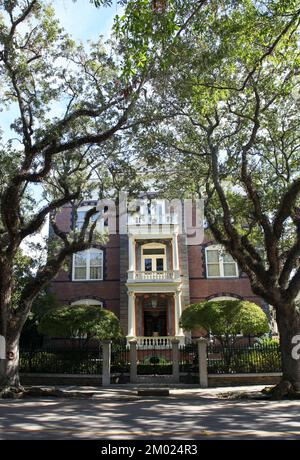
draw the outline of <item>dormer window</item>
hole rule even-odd
[[[237,264],[230,254],[226,253],[221,246],[216,245],[212,245],[205,249],[206,259],[206,272],[208,278],[221,278],[238,277],[238,268]]]

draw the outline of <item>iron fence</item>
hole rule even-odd
[[[179,347],[179,366],[180,372],[185,373],[198,373],[199,369],[198,350],[198,345],[195,343],[189,343]]]
[[[253,373],[276,372],[281,372],[281,357],[279,345],[262,345],[256,344],[252,346],[235,346],[229,347],[213,346],[211,345],[207,347],[207,358],[208,372],[209,374],[240,373]]]
[[[85,350],[79,349],[41,349],[22,349],[20,352],[20,361],[19,368],[21,373],[46,373],[77,374],[102,374],[102,348],[101,346],[95,349],[89,349]]]
[[[112,342],[111,353],[111,373],[119,373],[124,374],[122,373],[130,372],[130,350],[128,345],[126,339],[120,339]]]
[[[161,346],[154,344],[148,345],[143,345],[137,348],[137,371],[138,375],[172,375],[172,366],[173,362],[172,355],[172,349],[170,345]]]
[[[45,348],[35,349],[23,348],[20,352],[20,373],[51,373],[74,374],[102,374],[102,346],[98,347],[85,349],[79,348]],[[222,347],[218,345],[208,345],[207,350],[207,365],[209,374],[221,374],[277,372],[281,372],[281,357],[279,345],[262,345],[256,344],[251,346],[241,345],[229,347]],[[172,375],[173,356],[171,347],[157,347],[153,346],[137,347],[137,371],[139,375]],[[111,372],[123,374],[130,372],[130,350],[125,340],[117,340],[112,342],[111,352]],[[192,376],[199,372],[198,355],[198,346],[195,342],[179,347],[179,368],[181,373]]]

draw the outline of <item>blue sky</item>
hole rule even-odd
[[[73,37],[76,42],[81,41],[86,44],[89,40],[94,41],[102,34],[105,40],[109,38],[113,23],[113,19],[116,14],[121,14],[122,10],[115,0],[112,7],[102,8],[98,9],[87,0],[79,0],[75,3],[71,0],[56,0],[48,1],[44,3],[52,4],[55,10],[57,16],[61,24],[69,34]],[[9,127],[17,113],[13,108],[12,110],[0,112],[0,126],[4,133],[4,140],[14,136],[11,131]],[[47,223],[43,228],[40,236],[39,234],[29,239],[32,242],[41,242],[41,236],[47,236]],[[41,188],[35,185],[34,190],[35,197],[39,200],[41,196]],[[32,255],[31,249],[26,250],[26,243],[23,248],[26,252]]]
[[[96,41],[99,35],[103,35],[104,39],[108,39],[112,28],[114,16],[122,13],[122,8],[118,5],[116,0],[114,0],[112,7],[105,7],[97,8],[87,0],[77,0],[75,4],[73,0],[48,0],[44,2],[52,5],[61,24],[69,34],[73,37],[76,42],[81,41],[86,44],[89,40]],[[10,138],[12,134],[9,127],[17,113],[13,110],[0,112],[0,126],[4,133],[4,139]]]
[[[75,3],[71,0],[55,0],[47,2],[53,5],[56,12],[56,14],[66,31],[72,35],[75,40],[81,40],[85,42],[88,40],[94,40],[101,34],[108,39],[115,14],[121,12],[121,8],[115,0],[113,6],[109,8],[97,8],[87,0],[79,0]]]

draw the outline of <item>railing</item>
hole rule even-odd
[[[176,224],[178,223],[178,219],[177,215],[168,214],[160,215],[150,214],[152,215],[129,215],[128,218],[128,224],[131,225],[157,225],[172,224]]]
[[[281,357],[279,345],[262,345],[256,344],[250,347],[248,346],[240,346],[236,345],[231,347],[209,346],[207,348],[207,357],[208,373],[213,374],[215,373],[220,374],[229,373],[233,374],[238,373],[253,373],[276,372],[281,372]]]
[[[152,337],[141,336],[137,337],[137,347],[141,349],[142,348],[164,348],[172,348],[172,344],[171,342],[175,337],[168,336],[164,337],[165,336],[153,337]]]
[[[128,274],[128,280],[143,281],[151,281],[164,280],[162,281],[171,280],[176,280],[180,278],[180,274],[179,271],[168,270],[166,271],[129,271]]]
[[[102,347],[93,350],[71,349],[22,349],[20,352],[20,373],[40,373],[85,374],[101,374],[102,370]]]

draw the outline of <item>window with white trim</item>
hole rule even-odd
[[[166,271],[166,247],[164,244],[156,243],[147,243],[142,246],[142,258],[141,256],[142,268],[141,266],[142,271]]]
[[[205,249],[206,267],[207,278],[215,278],[238,277],[238,268],[237,264],[230,254],[226,253],[221,246],[216,245],[212,245]]]
[[[84,223],[85,218],[86,214],[91,208],[90,206],[83,206],[77,209],[77,217],[75,227],[76,225],[76,229],[81,229]],[[101,225],[100,212],[99,210],[98,212],[91,216],[90,221],[89,219],[90,224],[91,224],[96,221],[98,221],[97,224],[97,228],[99,229]]]
[[[73,281],[101,280],[103,279],[103,251],[95,248],[91,248],[84,251],[78,252],[73,255],[73,270],[72,277]]]

